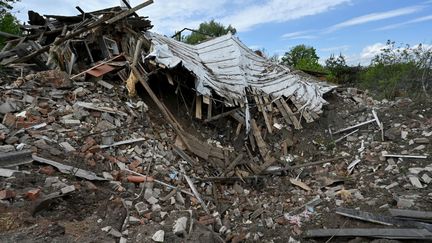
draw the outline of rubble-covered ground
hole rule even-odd
[[[121,83],[99,80],[84,82],[70,82],[54,70],[17,77],[5,70],[0,85],[0,164],[0,242],[225,242],[326,242],[328,238],[316,239],[304,238],[307,229],[326,228],[371,227],[371,224],[335,215],[335,208],[344,207],[385,214],[390,207],[431,211],[432,192],[429,187],[432,180],[432,104],[431,100],[413,101],[405,98],[394,101],[376,101],[356,89],[337,89],[327,95],[328,104],[320,118],[316,122],[305,124],[303,130],[292,130],[283,136],[289,140],[288,155],[262,175],[221,179],[213,179],[214,171],[206,161],[196,160],[192,164],[183,160],[170,146],[176,142],[176,134],[149,99],[129,98],[125,86]],[[233,148],[238,140],[228,118],[209,124],[190,119],[179,106],[174,114],[188,132],[201,137],[205,141]],[[334,135],[336,130],[374,119],[373,109],[383,124],[383,134],[375,121],[360,127],[357,132],[339,141],[335,141],[355,129]],[[3,166],[16,161],[2,157],[11,152],[29,150],[37,156],[11,167]],[[192,196],[185,175],[192,179],[209,211],[205,211],[197,198]],[[278,135],[267,134],[268,141],[274,136],[273,152],[279,155]],[[147,175],[146,182],[139,182],[133,173]],[[299,165],[321,160],[328,160],[313,166],[303,167]],[[427,158],[400,158],[400,155],[421,155]],[[60,163],[60,168],[43,161],[43,159]],[[122,141],[128,141],[117,146],[103,146]],[[367,242],[371,240],[357,238],[354,242]],[[280,171],[284,166],[296,166],[291,169]],[[399,155],[394,157],[385,157],[389,154]],[[72,169],[59,169],[69,165]],[[336,243],[342,239],[331,239]]]

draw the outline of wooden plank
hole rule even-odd
[[[239,109],[240,111],[240,108],[236,108],[236,109],[231,110],[214,116],[210,118],[204,120],[205,123],[213,121],[219,119],[223,117],[228,116],[238,111]]]
[[[295,128],[296,129],[300,129],[302,128],[301,124],[293,112],[290,108],[289,106],[283,98],[282,96],[279,100],[286,111],[288,115],[289,116],[291,121],[292,121]]]
[[[368,222],[375,223],[388,226],[395,226],[409,228],[424,228],[432,232],[432,225],[427,223],[412,221],[406,221],[402,220],[392,217],[380,215],[377,215],[370,213],[357,210],[345,208],[337,208],[336,213],[343,216],[360,220]]]
[[[195,117],[198,119],[202,119],[202,99],[200,95],[198,95],[196,96],[195,109]]]
[[[425,220],[432,220],[432,212],[430,211],[419,211],[415,210],[397,209],[389,209],[390,214],[395,217],[408,218],[412,219]]]
[[[224,175],[225,174],[231,171],[240,163],[243,158],[243,154],[241,152],[229,165],[224,171]]]
[[[250,144],[253,152],[254,150],[255,152],[256,145],[254,137],[251,132],[250,134],[249,132],[249,136]]]
[[[272,112],[273,108],[272,110],[272,104],[268,96],[262,96],[263,99],[267,109],[269,112]]]
[[[271,118],[270,120],[266,111],[266,108],[262,105],[262,101],[260,97],[258,97],[258,99],[260,103],[261,109],[264,119],[267,129],[270,134],[272,134],[272,125]]]
[[[204,143],[191,135],[186,133],[182,132],[182,138],[188,149],[189,150],[197,156],[206,160],[209,158],[211,147],[205,143]]]
[[[288,125],[292,125],[293,123],[287,113],[279,99],[275,101],[275,103],[280,113],[284,119],[287,124]]]
[[[208,145],[211,147],[210,152],[210,156],[215,157],[222,160],[225,159],[224,152],[225,151],[221,148],[215,147],[216,146],[212,146]]]
[[[210,97],[208,96],[203,96],[203,103],[207,105],[209,105],[211,101]]]
[[[207,119],[211,119],[212,115],[212,102],[211,99],[207,106]]]
[[[306,231],[306,237],[312,238],[313,237],[370,237],[375,238],[396,239],[427,240],[432,240],[432,233],[425,229],[398,228],[351,228],[349,229],[339,228],[336,229],[318,229],[310,230]]]
[[[242,124],[243,123],[238,123],[236,130],[236,131],[235,135],[238,136],[239,136],[240,132],[241,132]]]
[[[258,173],[259,173],[264,170],[269,166],[276,162],[276,159],[271,156],[269,152],[270,152],[266,144],[261,135],[260,129],[258,127],[256,123],[255,119],[251,119],[251,126],[253,134],[255,138],[256,143],[258,147],[258,149],[265,163],[261,165]]]
[[[171,75],[168,73],[166,75],[168,82],[170,85],[174,85],[173,79]]]
[[[301,106],[296,100],[291,99],[292,102],[297,109],[298,110],[297,112],[301,114],[301,117],[304,117],[307,123],[310,123],[314,121],[314,120],[305,106]]]
[[[133,59],[132,66],[136,66],[137,64],[137,62],[139,62],[138,58],[140,57],[142,45],[143,43],[142,39],[139,39],[136,45],[134,54]]]

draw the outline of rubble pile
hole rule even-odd
[[[29,11],[30,21],[25,38],[10,40],[0,55],[4,67],[0,81],[0,237],[2,242],[26,241],[141,242],[234,242],[253,241],[272,242],[325,241],[332,237],[361,237],[424,240],[431,239],[430,212],[432,169],[432,107],[430,101],[417,102],[406,99],[376,101],[360,90],[349,88],[339,88],[315,81],[307,75],[272,64],[251,54],[238,40],[231,36],[216,38],[198,47],[186,45],[148,31],[151,27],[150,21],[135,14],[137,10],[148,5],[151,0],[134,7],[118,7],[87,13],[78,7],[81,16],[43,16]],[[260,70],[259,79],[230,80],[243,87],[238,93],[219,82],[226,79],[223,69],[211,65],[211,60],[218,61],[212,52],[220,43],[227,43],[243,56],[232,59],[250,61],[235,63],[240,69],[224,70],[228,73],[249,70],[252,65]],[[279,91],[266,87],[265,80]]]

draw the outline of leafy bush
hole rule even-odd
[[[431,48],[426,48],[421,44],[412,47],[408,45],[402,46],[396,46],[394,42],[388,40],[386,47],[382,49],[382,52],[373,59],[370,66],[362,72],[360,79],[360,86],[368,89],[382,97],[392,99],[399,96],[411,96],[428,95],[432,88],[432,74],[431,70],[432,58],[432,52]]]
[[[328,71],[329,73],[327,76],[327,80],[339,84],[354,84],[358,78],[359,74],[362,69],[360,66],[347,66],[345,58],[342,54],[338,54],[340,55],[336,57],[332,55],[325,61],[326,65],[325,67]]]

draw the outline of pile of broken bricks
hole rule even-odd
[[[0,155],[0,174],[2,178],[0,196],[2,204],[12,209],[21,202],[31,203],[31,215],[39,217],[59,200],[67,201],[72,196],[102,187],[110,191],[110,200],[120,200],[127,214],[120,219],[121,227],[105,225],[103,219],[96,220],[102,232],[123,242],[136,239],[139,235],[134,227],[153,226],[154,232],[146,237],[156,242],[167,242],[190,237],[199,225],[210,231],[215,239],[236,242],[243,240],[285,239],[294,242],[294,238],[315,236],[304,230],[329,225],[325,215],[332,214],[332,207],[373,207],[384,210],[394,207],[404,209],[426,209],[432,195],[429,189],[432,173],[430,158],[432,129],[431,110],[414,110],[405,117],[394,111],[394,106],[408,107],[416,103],[408,100],[386,102],[354,100],[350,90],[336,91],[332,94],[352,108],[338,111],[338,116],[347,122],[337,128],[304,130],[303,132],[330,138],[331,144],[305,137],[294,145],[285,166],[268,168],[265,174],[246,177],[216,178],[193,158],[194,164],[187,163],[171,145],[175,143],[175,133],[168,125],[158,121],[158,114],[151,114],[151,110],[142,100],[126,98],[124,85],[102,81],[69,83],[60,79],[53,83],[43,79],[44,75],[27,75],[19,85],[15,82],[3,85],[1,91],[2,103],[0,111],[2,115]],[[36,173],[45,179],[30,188],[17,184],[21,179]],[[301,151],[304,144],[313,145],[317,151]],[[274,235],[274,231],[288,229],[288,235]],[[328,158],[312,162],[313,154]],[[352,127],[345,132],[336,132],[346,127]]]

